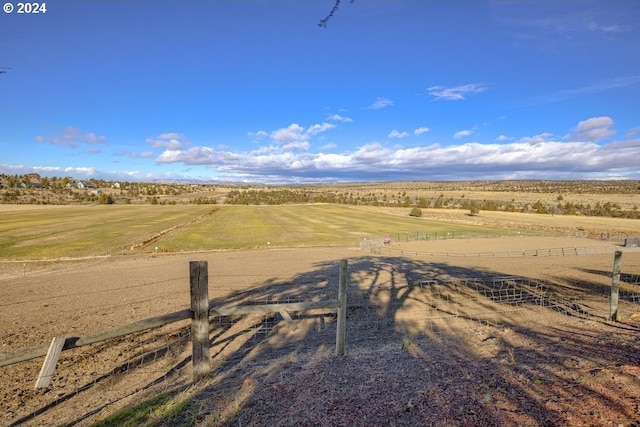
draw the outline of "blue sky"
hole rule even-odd
[[[496,179],[640,179],[640,1],[632,0],[494,0],[367,0],[343,1],[325,29],[317,25],[334,6],[334,0],[244,0],[226,1],[57,0],[46,2],[46,13],[37,15],[0,13],[0,68],[0,120],[0,174],[37,172],[43,175],[122,180],[181,179],[277,183],[353,181]]]

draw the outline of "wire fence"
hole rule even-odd
[[[397,256],[438,257],[464,257],[505,258],[528,257],[551,257],[592,255],[611,254],[615,252],[616,248],[608,246],[568,247],[540,249],[535,249],[508,251],[463,252],[445,252],[435,251],[413,250],[385,245],[372,245],[370,248],[370,253],[378,255]]]
[[[42,362],[41,358],[2,368],[0,411],[4,414],[6,426],[38,426],[42,425],[73,426],[89,423],[95,414],[108,415],[111,409],[146,396],[159,395],[180,388],[186,388],[190,384],[191,332],[188,320],[179,323],[85,347],[63,352],[47,389],[34,388]],[[289,331],[286,323],[279,314],[268,315],[218,316],[210,318],[212,375],[221,375],[238,369],[244,363],[259,355],[260,363],[267,363],[285,353],[294,358],[299,344],[283,342]],[[335,340],[335,314],[319,313],[295,313],[291,315],[298,328],[305,328],[307,334],[313,334],[313,345],[331,346]],[[276,301],[260,300],[255,303],[297,302],[301,299],[286,298]]]
[[[58,366],[51,378],[51,387],[44,389],[34,388],[42,362],[41,358],[3,368],[3,392],[7,394],[0,402],[0,409],[8,426],[52,425],[51,413],[55,414],[55,425],[66,426],[78,425],[85,419],[154,386],[168,385],[167,379],[178,376],[188,357],[187,349],[190,339],[188,323],[166,327],[64,352],[58,360]],[[5,388],[9,383],[10,389]]]
[[[100,343],[65,351],[60,356],[48,389],[34,388],[42,363],[40,358],[0,368],[0,413],[5,413],[7,426],[82,425],[97,414],[107,415],[112,407],[119,406],[146,393],[156,394],[175,389],[177,383],[186,388],[190,383],[191,331],[188,320]],[[0,360],[30,342],[44,341],[52,336],[68,336],[72,331],[85,332],[90,319],[109,319],[105,325],[121,324],[128,319],[133,320],[166,312],[167,301],[185,295],[188,304],[188,276],[181,276],[163,280],[151,280],[144,283],[116,285],[104,291],[88,290],[78,292],[96,296],[95,303],[87,307],[77,307],[67,316],[53,316],[46,324],[47,338],[41,335],[42,327],[19,326],[3,338]],[[210,317],[212,372],[219,374],[231,370],[257,352],[263,361],[279,356],[287,347],[281,336],[290,332],[281,314],[266,315],[242,315]],[[254,305],[294,303],[327,299],[327,279],[315,274],[315,284],[303,279],[296,282],[277,281],[265,286],[265,281],[273,280],[273,275],[248,274],[243,277],[249,281],[257,280],[262,286],[248,286],[244,284],[218,285],[237,276],[212,276],[216,285],[210,295],[213,301],[234,305]],[[335,315],[322,310],[312,310],[290,314],[298,329],[314,334],[314,339],[330,346],[335,340]],[[2,304],[14,311],[37,303],[40,309],[59,299],[73,299],[73,295],[54,295],[46,298],[28,298]],[[126,297],[127,292],[136,289],[148,294],[147,298],[138,296],[135,300]],[[182,290],[174,289],[177,282]],[[270,357],[270,349],[277,349]],[[169,290],[157,292],[164,287]]]
[[[494,238],[499,237],[558,237],[587,239],[620,242],[632,241],[628,233],[624,232],[604,232],[596,233],[578,229],[574,230],[524,229],[507,229],[488,233],[471,232],[461,231],[448,231],[432,232],[426,231],[398,232],[390,233],[383,235],[366,238],[360,241],[360,249],[366,249],[377,250],[381,247],[387,245],[391,242],[405,242],[462,239]]]
[[[405,333],[446,331],[450,333],[454,325],[482,324],[496,326],[513,321],[513,316],[526,312],[534,316],[544,316],[540,310],[549,309],[569,314],[573,313],[575,303],[584,297],[563,297],[554,293],[551,287],[540,281],[518,277],[497,277],[489,279],[477,277],[441,280],[437,279],[418,279],[415,283],[400,287],[392,292],[401,297],[387,299],[381,296],[373,299],[361,299],[349,307],[356,313],[349,318],[349,327],[354,328],[348,336],[362,338],[367,335],[371,324],[383,324]]]

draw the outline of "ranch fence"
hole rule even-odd
[[[0,368],[47,355],[35,387],[42,388],[49,386],[49,381],[61,352],[122,337],[184,320],[191,319],[191,333],[193,344],[193,354],[194,380],[198,380],[210,372],[209,337],[209,316],[232,316],[254,314],[266,315],[278,312],[292,330],[296,327],[289,312],[294,312],[327,309],[337,311],[336,356],[344,355],[345,342],[346,282],[347,261],[343,260],[340,265],[339,292],[338,299],[321,301],[260,304],[236,306],[215,306],[210,303],[208,297],[208,266],[206,261],[191,261],[190,269],[191,308],[141,320],[121,326],[77,337],[62,338],[54,337],[52,343],[21,349],[7,355],[0,355]]]
[[[6,369],[21,362],[46,356],[40,372],[28,377],[37,380],[38,388],[29,390],[16,386],[15,393],[31,398],[26,415],[24,408],[10,408],[7,413],[9,425],[38,425],[39,416],[50,410],[67,405],[81,415],[62,420],[59,425],[74,425],[142,390],[161,385],[169,378],[179,375],[190,362],[193,366],[191,382],[222,371],[222,366],[211,362],[223,353],[231,354],[225,362],[227,366],[236,364],[275,335],[284,340],[302,322],[311,318],[324,340],[335,337],[335,355],[344,355],[348,336],[349,349],[384,345],[379,338],[380,333],[397,332],[402,346],[418,343],[416,336],[422,334],[431,339],[467,335],[481,328],[513,324],[515,318],[534,315],[546,321],[554,314],[583,320],[604,317],[603,306],[593,303],[609,298],[609,318],[615,321],[624,303],[640,304],[640,294],[628,285],[640,285],[640,275],[622,273],[620,253],[616,251],[610,291],[607,295],[588,293],[565,295],[558,292],[551,283],[526,277],[510,276],[473,275],[473,271],[458,270],[457,277],[447,279],[438,276],[437,271],[427,274],[424,263],[406,259],[397,261],[393,258],[357,260],[348,267],[359,276],[371,271],[371,278],[351,276],[354,283],[347,283],[347,260],[342,260],[339,265],[337,286],[327,286],[327,290],[338,291],[337,299],[293,297],[284,301],[257,300],[249,304],[221,304],[208,301],[208,268],[206,262],[191,262],[189,272],[191,308],[149,318],[100,332],[69,338],[54,338],[52,343],[23,349],[0,356],[0,368]],[[78,400],[87,390],[102,391],[104,403],[97,407],[88,407]],[[128,389],[124,397],[112,391],[112,386],[127,383]],[[241,332],[251,330],[251,337],[242,343],[235,343]],[[76,363],[88,372],[70,373]],[[181,358],[190,342],[191,350],[187,358]],[[326,327],[327,312],[334,326]],[[298,357],[292,352],[288,357],[291,363]],[[65,386],[70,392],[56,392]],[[248,318],[255,315],[261,318],[256,321]],[[109,351],[117,356],[104,356]],[[62,353],[73,356],[65,359]]]
[[[499,233],[485,233],[458,231],[443,231],[437,232],[423,231],[401,232],[390,233],[383,235],[366,238],[360,241],[360,249],[369,249],[376,252],[380,247],[393,241],[402,242],[461,239],[482,238],[509,237],[517,236],[528,237],[557,237],[580,238],[599,240],[625,242],[630,242],[627,246],[631,247],[632,243],[637,241],[624,232],[594,233],[579,229],[558,231],[554,230],[516,229],[506,229]]]
[[[379,246],[371,246],[370,252],[378,255],[438,257],[484,257],[503,258],[526,257],[550,257],[577,256],[611,254],[615,252],[615,248],[606,246],[576,247],[568,247],[541,249],[535,249],[511,251],[487,252],[443,252],[423,251],[409,250],[405,248],[398,248],[385,245]]]
[[[196,382],[214,373],[211,362],[212,344],[223,349],[215,349],[217,355],[229,344],[211,339],[212,328],[228,331],[240,324],[239,331],[253,336],[241,349],[233,348],[236,355],[248,352],[265,341],[282,320],[291,331],[297,330],[296,320],[320,316],[323,325],[326,314],[335,319],[335,356],[342,356],[345,352],[347,282],[347,260],[342,260],[339,265],[338,294],[336,299],[310,300],[294,299],[255,301],[240,305],[228,304],[219,305],[208,298],[208,266],[206,261],[190,261],[190,308],[148,318],[101,331],[73,337],[54,337],[51,343],[18,349],[8,354],[0,353],[0,368],[8,369],[17,364],[45,357],[31,393],[22,384],[20,394],[29,394],[41,401],[50,400],[41,393],[52,389],[69,388],[69,377],[75,376],[75,383],[70,386],[73,391],[66,393],[59,393],[45,405],[18,419],[13,420],[10,426],[17,426],[35,419],[50,408],[61,405],[83,392],[119,376],[143,376],[161,372],[149,367],[164,358],[175,359],[183,352],[187,343],[191,341],[191,355],[155,380],[146,384],[145,388],[163,381],[185,366],[185,360],[191,359],[192,364],[192,382]],[[83,356],[76,351],[81,347],[90,347],[86,352],[92,360],[88,363],[84,360],[78,364],[84,366],[90,373],[71,374],[70,369]],[[100,355],[113,346],[120,354],[114,360],[123,360],[121,364],[111,362],[114,367],[105,369],[110,361]],[[91,415],[93,411],[64,425],[74,425]],[[70,357],[61,361],[62,352],[75,353]],[[253,316],[261,319],[256,322],[242,320]],[[138,384],[145,379],[139,378],[131,381]],[[125,341],[133,341],[129,345],[119,346]],[[105,407],[120,400],[116,399],[108,403]],[[173,324],[178,324],[179,328],[169,328]],[[51,384],[54,377],[59,383]],[[10,421],[12,411],[7,412]]]

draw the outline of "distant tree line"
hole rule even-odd
[[[0,203],[25,204],[129,204],[134,203],[167,204],[177,204],[176,200],[171,198],[195,193],[199,191],[199,187],[187,184],[163,183],[152,183],[121,181],[112,181],[91,178],[84,180],[78,180],[71,177],[41,177],[37,174],[14,175],[0,174]],[[192,200],[188,197],[184,199],[187,203],[207,204],[216,203],[215,199],[200,196]],[[77,182],[85,182],[90,184],[90,188],[81,189],[77,187]]]
[[[412,208],[459,209],[468,210],[472,216],[484,211],[522,212],[557,215],[576,215],[640,219],[640,211],[637,206],[627,210],[614,202],[577,203],[564,200],[563,194],[601,194],[601,201],[609,194],[639,194],[640,185],[638,181],[507,181],[376,183],[288,186],[256,188],[237,188],[211,196],[214,186],[173,183],[118,182],[99,179],[88,179],[94,189],[79,189],[73,185],[77,180],[71,177],[41,177],[36,174],[14,175],[0,174],[0,204],[145,204],[160,205],[173,204],[210,204],[223,203],[237,205],[277,205],[291,203],[319,203]],[[444,196],[446,190],[481,191],[524,193],[558,194],[552,202],[538,200],[532,203],[486,199],[471,199],[463,194],[459,197]]]
[[[609,202],[601,203],[597,201],[595,205],[569,202],[563,202],[560,196],[557,204],[546,204],[539,200],[533,204],[500,201],[487,199],[478,200],[462,197],[458,198],[446,197],[442,194],[436,197],[410,196],[403,192],[391,195],[385,194],[376,195],[373,191],[362,194],[349,191],[342,192],[332,191],[323,192],[306,190],[296,191],[288,189],[250,190],[239,190],[228,191],[225,203],[237,205],[277,205],[291,203],[323,203],[412,208],[460,209],[469,210],[471,215],[475,215],[482,211],[526,212],[526,213],[593,216],[640,219],[640,212],[637,206],[630,210],[623,210],[619,204]]]

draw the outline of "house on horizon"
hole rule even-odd
[[[76,183],[77,188],[82,189],[96,188],[96,186],[90,181],[85,180],[81,180]]]

